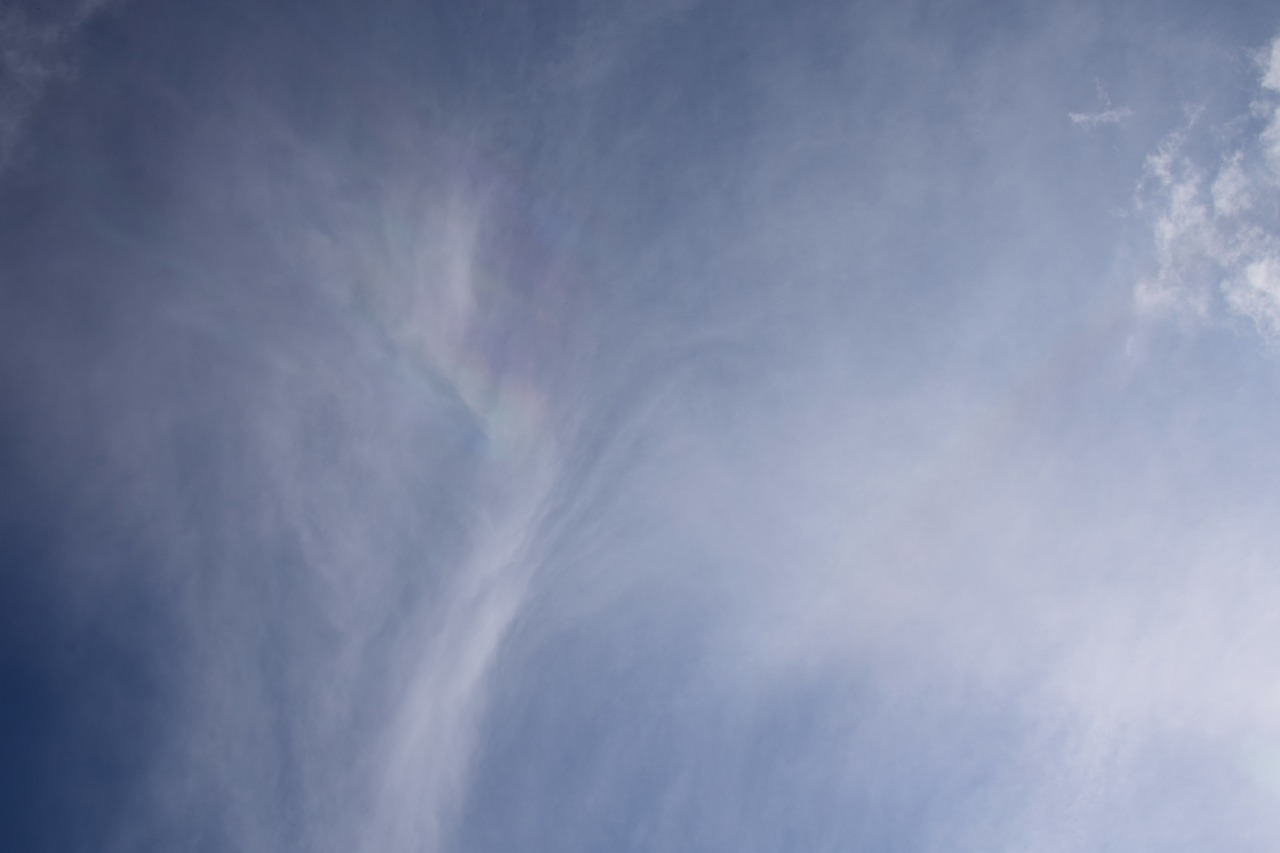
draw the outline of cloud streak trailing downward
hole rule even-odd
[[[418,175],[415,163],[405,163],[390,176],[378,176],[367,204],[340,211],[332,229],[303,229],[293,236],[315,248],[305,275],[331,289],[343,303],[360,304],[366,333],[384,339],[403,369],[422,376],[439,393],[455,398],[478,430],[484,449],[476,459],[475,511],[465,545],[436,596],[412,608],[403,648],[391,653],[404,682],[393,687],[385,728],[375,736],[370,821],[360,829],[361,848],[369,851],[434,849],[441,845],[462,804],[477,731],[484,714],[490,672],[546,550],[549,515],[572,511],[554,491],[566,475],[559,443],[572,434],[572,412],[557,411],[568,359],[587,355],[573,348],[575,331],[565,326],[575,270],[539,235],[495,233],[494,219],[503,215],[519,190],[451,140],[419,140],[415,152],[436,150],[467,176],[459,187],[447,172]],[[524,229],[537,224],[505,221],[496,228]]]
[[[372,725],[358,734],[360,804],[351,815],[339,815],[342,843],[317,835],[308,843],[377,851],[439,849],[446,841],[464,801],[475,743],[485,712],[491,671],[547,550],[553,515],[574,515],[574,495],[560,444],[573,437],[575,412],[566,406],[564,380],[572,376],[572,359],[589,357],[579,332],[567,324],[578,307],[574,278],[580,274],[527,204],[520,181],[455,138],[403,124],[369,141],[380,149],[376,168],[355,178],[363,186],[351,195],[337,188],[350,164],[284,126],[272,128],[273,143],[301,161],[303,168],[275,176],[259,171],[256,151],[235,181],[246,190],[262,181],[276,246],[301,278],[350,318],[357,338],[381,350],[380,360],[398,376],[397,384],[467,423],[470,465],[437,486],[443,500],[462,506],[458,546],[440,567],[429,592],[411,592],[397,603],[395,639],[379,651],[353,650],[352,665],[358,668],[380,658],[389,675],[380,704],[359,692],[333,697],[341,707],[369,703]],[[367,582],[367,556],[358,549],[334,566],[336,595]],[[340,536],[350,535],[349,525],[382,527],[382,519],[357,506],[354,519],[336,519]],[[304,796],[321,798],[329,783],[306,777]],[[436,536],[446,533],[431,516],[418,520]],[[412,573],[432,570],[410,554],[406,568]],[[375,447],[376,464],[401,464]],[[249,117],[248,139],[259,133],[258,117]],[[377,629],[357,620],[358,633]]]
[[[1280,839],[1280,685],[1276,514],[1280,241],[1280,44],[1249,41],[1280,28],[1274,10],[1153,12],[1146,4],[990,4],[554,3],[530,10],[463,3],[137,3],[108,15],[6,16],[6,170],[0,178],[0,649],[2,776],[0,848],[229,851],[1274,849]]]

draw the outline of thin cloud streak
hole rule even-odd
[[[1068,115],[1073,124],[1093,128],[1100,125],[1119,124],[1134,115],[1133,110],[1127,107],[1115,107],[1101,81],[1096,81],[1098,99],[1102,109],[1092,113],[1073,112]]]

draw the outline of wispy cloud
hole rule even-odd
[[[74,77],[74,63],[69,55],[68,45],[77,30],[87,21],[107,5],[105,0],[85,0],[73,8],[69,15],[51,20],[34,21],[16,5],[0,11],[0,175],[12,164],[24,129],[32,112],[36,109],[48,86]]]
[[[1097,80],[1096,85],[1098,98],[1101,109],[1094,112],[1074,112],[1068,114],[1072,124],[1089,128],[1097,127],[1101,125],[1118,124],[1133,116],[1133,110],[1127,107],[1115,107],[1102,83]]]

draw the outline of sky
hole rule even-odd
[[[1244,851],[1280,848],[1280,270],[1280,11],[1273,3],[610,0],[534,3],[295,0],[12,0],[0,9],[0,848],[29,851]]]

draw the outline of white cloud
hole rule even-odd
[[[1238,151],[1224,166],[1215,179],[1211,187],[1213,208],[1216,214],[1224,216],[1232,216],[1246,211],[1252,206],[1252,185],[1242,165],[1242,156]]]
[[[1280,256],[1272,246],[1268,253],[1250,261],[1237,275],[1223,284],[1228,303],[1233,310],[1252,319],[1261,331],[1272,337],[1280,336]]]
[[[1094,127],[1105,124],[1118,124],[1133,115],[1133,110],[1127,108],[1114,108],[1092,113],[1070,113],[1069,117],[1073,124]]]
[[[1090,128],[1110,124],[1119,124],[1134,114],[1132,109],[1125,107],[1115,107],[1102,84],[1099,80],[1096,85],[1101,110],[1092,113],[1078,112],[1069,113],[1069,117],[1073,124]]]
[[[1147,158],[1137,197],[1138,208],[1149,213],[1156,254],[1156,269],[1135,288],[1135,302],[1140,313],[1206,322],[1237,318],[1250,318],[1267,337],[1280,336],[1280,304],[1277,300],[1276,258],[1280,256],[1280,234],[1276,230],[1274,195],[1280,184],[1280,111],[1267,92],[1280,86],[1280,42],[1278,38],[1270,47],[1259,84],[1264,91],[1252,105],[1251,115],[1238,118],[1226,128],[1213,128],[1211,134],[1233,140],[1224,151],[1219,144],[1206,152],[1196,136],[1199,112],[1194,113],[1186,126],[1171,135]],[[1234,134],[1227,132],[1233,125],[1244,129]]]
[[[1271,44],[1263,62],[1264,70],[1261,85],[1268,90],[1280,92],[1280,38],[1276,38]]]

